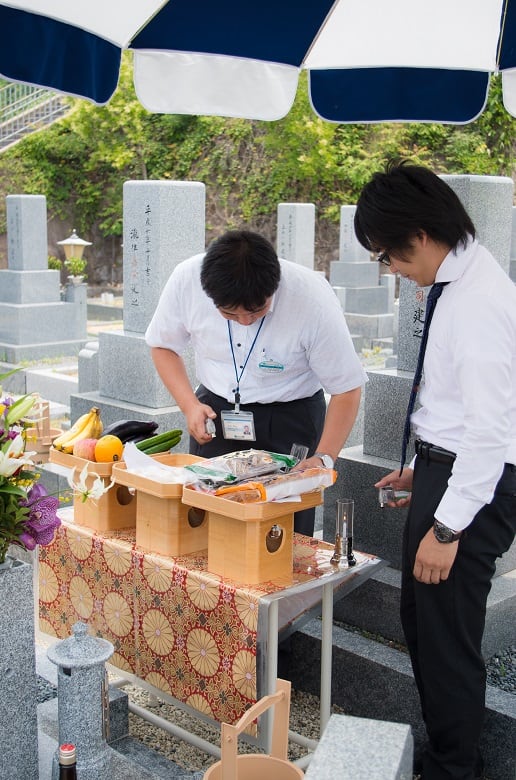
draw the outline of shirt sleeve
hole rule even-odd
[[[512,407],[513,377],[514,329],[509,317],[504,316],[504,310],[492,296],[480,296],[477,302],[469,298],[466,306],[459,307],[455,314],[450,338],[454,339],[454,361],[453,370],[458,382],[463,405],[464,433],[459,445],[448,486],[435,513],[436,518],[455,531],[460,531],[467,527],[481,508],[492,500],[497,483],[503,471],[511,428],[508,416]]]

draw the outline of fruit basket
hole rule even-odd
[[[113,477],[117,484],[136,491],[136,545],[146,552],[152,552],[173,557],[206,549],[208,545],[208,522],[204,514],[185,506],[182,502],[183,484],[163,482],[140,475],[128,472],[124,461],[113,465]],[[182,453],[168,453],[150,456],[157,462],[169,466],[184,466],[204,459],[196,456]]]
[[[125,486],[115,484],[106,491],[99,499],[93,500],[88,497],[85,501],[80,493],[74,490],[74,520],[77,524],[91,528],[101,533],[122,528],[134,527],[136,522],[136,502],[135,495]],[[101,478],[105,488],[111,483],[114,462],[104,463],[90,461],[58,450],[52,447],[49,451],[49,461],[74,471],[73,478],[76,482],[86,466],[86,488],[90,489],[97,478]]]

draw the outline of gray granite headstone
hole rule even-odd
[[[7,363],[17,363],[22,360],[30,360],[77,354],[85,340],[87,328],[86,297],[86,285],[83,285],[83,295],[80,301],[66,297],[66,301],[61,301],[58,270],[48,270],[46,196],[36,195],[15,195],[6,197],[7,223],[8,269],[0,269],[0,354]]]
[[[47,270],[48,264],[46,198],[42,195],[7,195],[6,200],[8,257],[8,267],[12,270]]]
[[[123,256],[124,297],[123,306],[125,331],[144,333],[156,308],[163,287],[176,264],[194,254],[204,251],[205,243],[205,186],[198,182],[156,181],[129,181],[124,183],[123,192],[124,251]]]
[[[160,379],[152,362],[150,351],[144,339],[144,333],[156,308],[161,292],[175,266],[190,256],[203,252],[205,248],[205,186],[198,182],[131,181],[124,184],[124,332],[104,332],[99,334],[99,394],[108,399],[155,409],[169,407],[175,403]],[[123,416],[128,416],[124,407]]]
[[[370,253],[357,240],[354,229],[354,217],[356,209],[356,205],[346,205],[341,207],[340,216],[339,258],[338,260],[352,262],[370,261]]]
[[[315,205],[307,203],[279,203],[277,209],[277,254],[284,259],[292,261],[309,268],[314,269]]]

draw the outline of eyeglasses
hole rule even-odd
[[[385,251],[378,254],[376,260],[377,258],[377,261],[384,265],[388,267],[391,266],[391,260],[387,252]]]

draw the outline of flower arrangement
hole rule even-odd
[[[16,400],[8,397],[2,398],[0,386],[0,564],[5,562],[8,548],[12,544],[17,545],[27,550],[34,550],[37,544],[45,546],[52,542],[56,528],[61,524],[56,514],[59,504],[58,499],[49,495],[43,485],[38,483],[40,475],[30,457],[36,453],[26,452],[26,438],[24,432],[28,424],[25,419],[31,410],[36,398],[30,395],[25,395]],[[15,372],[0,376],[1,380]]]

